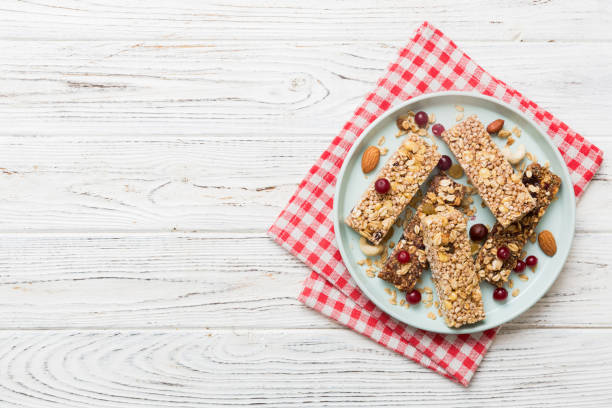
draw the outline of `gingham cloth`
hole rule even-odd
[[[551,114],[515,90],[486,72],[439,30],[425,21],[418,29],[413,37],[351,118],[313,166],[270,229],[269,234],[281,245],[313,269],[299,297],[303,303],[389,348],[448,378],[467,386],[496,334],[496,329],[470,335],[441,335],[412,328],[389,317],[364,296],[348,273],[335,242],[331,213],[337,173],[353,143],[365,128],[392,105],[424,93],[446,90],[474,90],[497,98],[521,110],[543,128],[560,151],[570,172],[576,196],[580,195],[601,164],[602,152]]]

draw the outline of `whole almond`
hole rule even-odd
[[[489,134],[493,134],[498,132],[503,128],[504,124],[504,120],[502,119],[497,119],[489,124],[486,129]]]
[[[540,232],[538,236],[538,242],[540,247],[545,254],[549,256],[553,256],[557,250],[555,239],[552,233],[547,230],[543,230],[545,231]]]
[[[380,150],[375,146],[369,146],[364,152],[362,156],[361,165],[363,173],[368,173],[375,169],[379,161],[380,155]]]

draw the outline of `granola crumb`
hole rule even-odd
[[[513,298],[514,297],[518,296],[518,295],[520,291],[518,288],[516,289],[514,289],[512,293]]]
[[[456,105],[455,108],[458,112],[464,112],[464,107],[460,105]]]
[[[382,136],[378,141],[378,146],[382,146],[386,141],[385,136]]]
[[[387,288],[384,289],[387,294],[390,295],[391,295],[391,291],[392,293],[391,289]]]
[[[358,261],[357,260],[357,264],[361,266],[363,266],[365,264],[366,260],[367,259],[362,259]]]
[[[522,281],[527,281],[529,280],[528,276],[524,274],[520,274],[519,277]]]
[[[433,312],[429,312],[427,315],[427,317],[433,320],[436,320],[437,317],[436,316]]]
[[[464,114],[462,113],[458,113],[456,116],[456,122],[460,122],[459,121],[463,120],[464,116]]]
[[[389,246],[389,248],[393,249],[395,247],[395,243],[394,242],[390,242],[388,246]]]
[[[514,285],[513,280],[511,279],[508,280],[508,285],[510,289],[512,289]]]
[[[399,304],[400,306],[404,306],[405,302],[406,303],[405,299],[401,299]]]
[[[431,124],[433,124],[435,121],[436,116],[434,115],[436,114],[432,113],[428,115],[428,122]]]
[[[372,260],[370,258],[366,258],[365,263],[366,261],[367,266],[372,266]]]
[[[384,156],[388,153],[389,149],[385,147],[383,147],[378,150],[380,150],[380,154],[383,156]]]
[[[397,296],[397,292],[394,290],[393,289],[391,296],[390,300],[389,300],[392,305],[397,305],[397,299],[396,301]]]

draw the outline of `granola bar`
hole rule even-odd
[[[504,227],[521,218],[535,207],[535,202],[526,187],[521,183],[519,175],[514,172],[510,163],[506,160],[485,129],[484,125],[474,115],[442,133],[442,137],[456,157],[474,186],[499,223]]]
[[[394,284],[397,289],[404,291],[409,291],[413,289],[423,270],[428,267],[422,235],[420,228],[421,217],[435,213],[436,208],[446,209],[443,205],[459,206],[462,202],[466,192],[466,187],[452,180],[443,173],[434,177],[421,203],[410,221],[404,230],[402,238],[398,242],[377,277]],[[410,261],[406,263],[399,263],[397,256],[400,251],[407,251],[410,255]]]
[[[556,195],[561,185],[561,179],[550,171],[536,163],[532,163],[525,170],[522,177],[522,181],[536,201],[536,207],[520,220],[503,229],[499,222],[495,224],[488,238],[483,245],[476,259],[476,269],[480,277],[492,284],[501,287],[508,279],[511,272],[515,267],[524,246],[529,238],[534,232],[539,221]],[[497,249],[505,245],[510,251],[510,256],[503,261],[497,257]]]
[[[458,328],[465,324],[472,324],[484,319],[485,315],[479,283],[479,279],[474,267],[473,259],[470,253],[470,245],[467,235],[467,220],[457,209],[447,206],[445,211],[424,217],[421,222],[426,253],[432,272],[432,278],[440,300],[440,305],[446,324],[450,327]]]
[[[381,194],[376,191],[373,182],[364,193],[359,202],[345,219],[346,224],[375,245],[380,243],[411,199],[439,161],[440,155],[435,144],[427,144],[424,139],[412,134],[407,136],[402,145],[390,158],[376,177],[376,179],[385,178],[390,182],[391,189],[386,194]]]

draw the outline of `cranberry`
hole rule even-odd
[[[516,265],[514,269],[515,272],[519,273],[524,271],[526,267],[526,263],[521,260],[518,260]]]
[[[383,194],[387,193],[389,190],[391,186],[390,187],[390,183],[387,179],[383,178],[381,178],[375,181],[375,189],[378,193]]]
[[[437,123],[432,126],[432,133],[435,135],[439,137],[443,133],[445,129],[443,125],[438,123]]]
[[[502,260],[503,260],[507,259],[510,255],[510,251],[509,250],[506,246],[501,246],[503,247],[499,247],[497,251],[497,257]]]
[[[397,260],[401,263],[406,263],[410,261],[410,255],[407,251],[403,250],[397,254]]]
[[[482,240],[487,236],[488,232],[488,231],[487,227],[483,224],[474,224],[470,229],[469,233],[470,237],[473,241],[478,241]]]
[[[416,124],[421,128],[426,126],[428,122],[429,119],[427,113],[423,111],[420,111],[415,114],[415,118],[414,119]]]
[[[508,295],[508,293],[506,289],[502,287],[502,288],[499,287],[495,289],[493,293],[493,298],[496,300],[501,300],[499,301],[506,299]]]
[[[413,290],[406,295],[406,300],[411,304],[418,304],[421,300],[421,293],[417,290]]]
[[[537,257],[530,255],[525,260],[526,265],[532,267],[536,266],[538,261]]]
[[[440,158],[438,163],[437,166],[440,170],[447,170],[451,167],[452,163],[452,161],[450,157],[446,155],[442,155]]]

